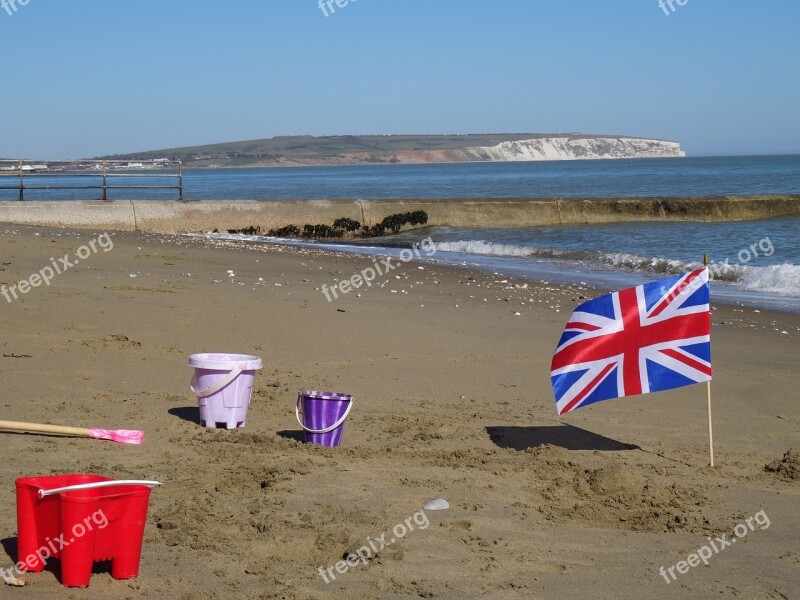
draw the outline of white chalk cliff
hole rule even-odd
[[[578,137],[562,136],[503,142],[495,146],[487,147],[469,147],[461,150],[477,161],[529,161],[562,160],[608,159],[641,158],[684,157],[685,153],[677,142],[659,140],[624,137]]]

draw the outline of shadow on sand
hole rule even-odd
[[[288,439],[294,440],[305,444],[305,432],[301,430],[283,430],[277,432],[277,435],[283,438]]]
[[[520,451],[548,444],[570,450],[622,451],[629,450],[640,450],[639,446],[623,443],[571,425],[564,424],[560,425],[523,427],[519,426],[507,426],[487,427],[486,429],[493,443],[501,448],[512,449]]]
[[[180,418],[186,421],[199,425],[201,424],[198,406],[186,407],[172,408],[168,410],[169,414]]]

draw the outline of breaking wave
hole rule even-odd
[[[568,260],[585,260],[592,256],[591,252],[571,250],[545,249],[531,246],[495,243],[480,240],[476,241],[462,241],[440,242],[435,243],[438,251],[504,257],[529,257],[554,258]]]
[[[738,281],[746,290],[768,292],[782,295],[795,296],[800,296],[800,266],[796,265],[782,264],[763,267],[743,267],[744,272]]]
[[[559,261],[579,261],[587,265],[620,271],[627,271],[668,276],[682,273],[701,267],[701,262],[689,262],[658,257],[645,257],[627,253],[610,253],[552,249],[523,245],[493,243],[482,240],[436,242],[437,251],[488,256],[530,258]],[[722,282],[736,284],[746,290],[800,297],[800,266],[789,264],[762,266],[755,266],[712,262],[710,266],[711,279]]]

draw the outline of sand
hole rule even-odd
[[[0,296],[1,419],[146,431],[142,447],[53,436],[1,433],[4,452],[0,498],[0,569],[16,561],[15,477],[78,472],[163,481],[152,496],[139,579],[116,582],[101,564],[87,589],[64,589],[57,580],[58,560],[45,573],[28,575],[26,588],[0,587],[0,597],[73,598],[268,599],[399,598],[799,598],[800,582],[798,456],[800,448],[800,317],[719,306],[713,311],[715,469],[708,467],[705,386],[695,386],[656,395],[605,402],[558,418],[547,377],[551,353],[572,308],[598,290],[533,283],[441,266],[406,264],[376,286],[329,303],[318,289],[362,270],[369,259],[269,246],[247,247],[152,234],[112,233],[114,249],[95,253],[56,279],[9,304]],[[263,357],[246,428],[233,431],[203,429],[198,423],[196,400],[189,391],[189,354],[206,351],[252,353]],[[93,239],[99,232],[0,226],[0,285],[12,285]],[[292,407],[301,387],[354,393],[356,402],[339,449],[302,445]],[[735,543],[667,583],[658,568],[669,568],[718,537],[736,538],[735,528],[750,519],[751,528]],[[343,573],[324,570],[371,541],[392,539],[396,542]],[[419,512],[427,500],[448,499],[450,510]]]

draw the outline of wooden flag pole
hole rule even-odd
[[[711,394],[711,382],[710,379],[707,383],[707,399],[708,421],[709,443],[710,466],[713,468],[715,466],[714,459],[713,438],[712,417]],[[704,253],[704,264],[707,268],[709,264],[709,260],[708,253]]]
[[[709,435],[709,442],[710,464],[712,468],[715,466],[714,459],[713,436],[712,424],[711,401],[711,383],[710,380],[707,384],[707,395]]]

